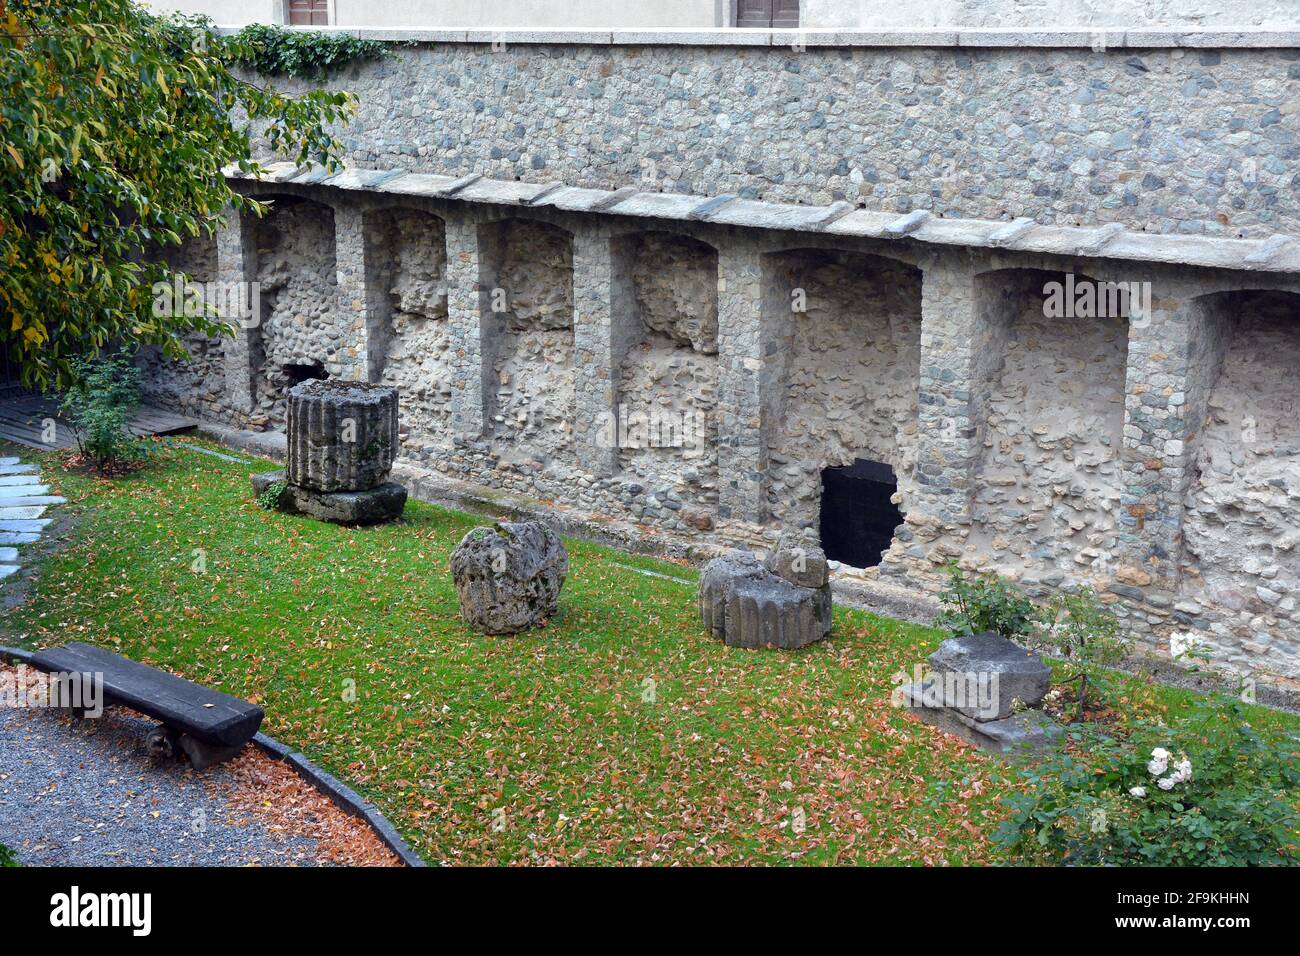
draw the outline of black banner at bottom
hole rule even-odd
[[[1278,931],[1290,924],[1282,910],[1295,898],[1296,886],[1285,870],[951,869],[879,869],[515,870],[481,869],[373,870],[345,869],[15,869],[0,870],[0,903],[10,940],[44,937],[113,938],[128,946],[241,938],[250,946],[401,942],[400,934],[422,926],[437,939],[449,931],[485,934],[482,941],[579,935],[619,945],[661,926],[665,940],[682,940],[680,921],[691,920],[693,939],[720,933],[732,944],[748,937],[770,946],[784,930],[805,938],[812,928],[910,934],[930,938],[951,932],[970,941],[969,933],[1043,931],[1072,939],[1198,933],[1219,943],[1260,928]]]

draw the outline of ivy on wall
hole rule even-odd
[[[245,27],[236,34],[236,40],[241,41],[246,52],[241,56],[240,64],[266,76],[284,76],[320,81],[350,62],[357,60],[381,60],[391,55],[385,43],[341,33],[327,33],[315,31],[295,31],[272,25],[254,24]]]

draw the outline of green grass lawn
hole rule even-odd
[[[260,703],[267,712],[265,731],[298,748],[374,801],[427,860],[477,864],[567,862],[614,863],[981,863],[994,855],[987,841],[1008,785],[1002,765],[890,708],[891,675],[924,659],[940,638],[929,629],[838,608],[833,638],[797,653],[730,649],[704,633],[695,612],[693,587],[620,568],[626,564],[693,579],[693,570],[572,540],[561,614],[547,628],[508,638],[477,635],[461,624],[447,566],[451,548],[481,519],[413,501],[393,525],[352,530],[262,510],[253,503],[247,475],[268,466],[221,461],[191,450],[161,446],[146,469],[109,483],[62,469],[58,456],[39,456],[46,481],[69,498],[67,541],[45,559],[31,597],[1,624],[3,642],[31,647],[82,639]],[[1189,695],[1162,691],[1175,710]]]

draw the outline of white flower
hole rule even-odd
[[[1166,772],[1168,762],[1154,759],[1147,764],[1148,772],[1153,776],[1158,777]]]
[[[1130,795],[1140,798],[1145,797],[1147,793],[1146,788],[1141,786],[1134,786],[1129,791]]]
[[[1104,809],[1098,808],[1093,811],[1090,816],[1090,829],[1092,833],[1102,833],[1106,832],[1108,822],[1106,813]]]
[[[1190,760],[1183,758],[1175,767],[1174,776],[1179,783],[1185,782],[1191,778],[1192,774],[1192,766]]]
[[[1156,761],[1167,763],[1171,755],[1169,751],[1160,747],[1158,747],[1152,750],[1151,755],[1154,759]]]
[[[1158,780],[1157,783],[1160,789],[1166,791],[1172,790],[1177,781],[1172,777],[1165,777]]]

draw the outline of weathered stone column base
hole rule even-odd
[[[949,707],[932,707],[925,704],[928,681],[924,684],[909,684],[900,689],[905,706],[922,721],[943,731],[962,738],[983,750],[1014,756],[1026,756],[1044,753],[1052,749],[1063,732],[1061,727],[1041,711],[1029,710],[998,720],[980,721]]]
[[[321,492],[286,483],[277,503],[278,509],[286,513],[303,515],[338,524],[375,524],[394,520],[401,516],[408,496],[406,488],[392,481],[361,491]],[[254,494],[259,497],[273,485],[286,481],[286,471],[279,470],[252,475],[251,480]]]

